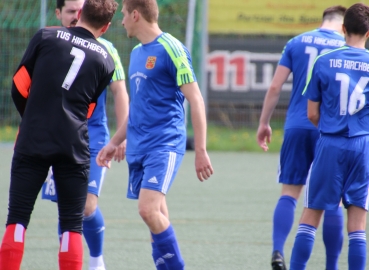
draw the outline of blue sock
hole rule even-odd
[[[98,206],[95,211],[89,216],[88,217],[84,217],[83,224],[83,234],[86,240],[87,244],[89,248],[91,258],[92,257],[97,257],[103,254],[103,244],[105,227],[104,224],[104,220],[101,212]]]
[[[168,268],[166,266],[165,261],[161,256],[161,255],[156,246],[155,243],[152,243],[152,256],[157,270],[167,270]]]
[[[338,210],[326,210],[324,214],[323,231],[323,240],[325,245],[326,251],[326,270],[338,270],[338,264],[339,256],[341,252],[343,243],[343,226],[344,228],[343,219],[343,214],[342,207],[338,207]]]
[[[364,231],[356,231],[348,234],[349,240],[349,249],[348,256],[349,270],[365,270],[366,262],[366,232]]]
[[[278,250],[284,257],[284,245],[293,225],[294,219],[294,214],[297,202],[293,197],[287,196],[281,196],[277,204],[274,212],[273,223],[273,251]]]
[[[304,270],[311,254],[313,248],[315,237],[316,232],[316,228],[310,225],[306,224],[300,224],[298,229],[293,248],[291,257],[290,266],[290,270]]]
[[[155,245],[156,245],[157,249],[161,256],[163,258],[168,269],[173,270],[183,270],[185,264],[180,252],[175,233],[171,225],[163,232],[158,234],[151,233]]]

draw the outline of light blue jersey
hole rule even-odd
[[[90,149],[100,149],[107,144],[110,138],[107,120],[106,109],[106,105],[107,89],[105,89],[99,97],[95,110],[91,117],[88,121],[88,129],[90,141],[89,143]],[[115,71],[112,78],[111,82],[121,80],[125,80],[124,69],[123,69],[119,55],[117,51],[114,47],[112,43],[102,38],[98,38],[98,41],[104,45],[113,59],[115,64]]]
[[[293,86],[289,106],[287,112],[285,124],[285,129],[293,128],[316,129],[313,125],[307,118],[307,100],[301,95],[307,81],[307,75],[314,62],[315,58],[319,55],[330,50],[344,45],[344,38],[337,32],[325,29],[318,29],[304,33],[293,38],[287,43],[283,51],[279,64],[288,68],[293,72]]]
[[[310,100],[317,102],[322,102],[320,108],[320,118],[318,127],[321,134],[330,134],[351,137],[369,134],[369,98],[368,94],[369,90],[369,51],[348,46],[344,46],[320,56],[316,60],[309,76],[308,83],[304,91],[304,95]]]
[[[184,100],[184,96],[180,90],[180,86],[187,83],[195,82],[196,78],[194,74],[189,53],[182,43],[168,33],[162,33],[152,42],[144,45],[140,44],[135,47],[131,53],[129,70],[130,90],[130,110],[127,131],[127,148],[126,153],[130,155],[143,154],[159,150],[164,151],[170,151],[184,155],[186,140],[185,117],[183,104]]]

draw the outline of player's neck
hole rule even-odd
[[[356,35],[352,35],[348,36],[346,34],[345,41],[346,39],[346,44],[349,46],[361,49],[365,49],[366,40],[365,36]]]
[[[321,29],[325,29],[338,32],[342,34],[342,23],[343,22],[334,20],[335,21],[324,21],[320,27]]]
[[[155,40],[162,32],[157,23],[145,23],[145,24],[141,26],[137,32],[136,37],[142,44],[146,44],[151,42]]]
[[[84,28],[93,34],[96,39],[102,35],[101,29],[98,29],[98,30],[89,26],[90,25],[87,25],[79,20],[76,25],[76,27],[80,27]]]

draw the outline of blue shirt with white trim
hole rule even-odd
[[[147,44],[139,44],[133,50],[130,57],[129,73],[130,87],[130,108],[127,132],[127,154],[144,154],[151,151],[164,150],[180,153],[185,153],[186,139],[185,116],[183,104],[184,96],[180,89],[181,85],[197,81],[192,66],[190,54],[185,46],[179,41],[168,33],[162,33],[153,41]]]
[[[288,68],[292,71],[293,77],[293,85],[289,105],[287,112],[285,124],[285,129],[292,128],[317,129],[307,118],[307,100],[302,95],[303,90],[307,81],[307,75],[314,61],[317,56],[332,49],[335,49],[344,45],[344,38],[337,32],[331,30],[318,28],[318,29],[304,33],[293,38],[287,43],[283,51],[279,64]]]
[[[369,51],[365,49],[354,48],[347,45],[322,55],[317,58],[309,75],[308,83],[304,91],[304,96],[310,100],[316,102],[320,102],[320,112],[319,131],[323,134],[329,134],[350,137],[365,135],[369,135]]]

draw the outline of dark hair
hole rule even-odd
[[[357,3],[348,8],[345,14],[344,19],[344,26],[347,32],[348,37],[352,34],[363,35],[361,36],[365,35],[365,33],[369,31],[369,8],[368,6],[361,3]]]
[[[82,21],[87,23],[96,29],[98,29],[107,24],[111,21],[118,7],[118,3],[113,0],[85,0],[83,7],[82,6],[81,19]]]
[[[335,5],[337,6],[328,7],[328,8],[324,10],[323,15],[323,21],[328,20],[332,20],[339,17],[342,17],[338,19],[342,19],[344,15],[346,11],[346,8],[340,5]]]
[[[62,9],[62,6],[63,8],[65,4],[65,0],[56,0],[56,8],[60,10]]]
[[[147,22],[152,23],[157,22],[158,20],[159,12],[158,5],[156,0],[123,0],[123,4],[128,12],[131,13],[135,10],[137,10],[143,17]]]
[[[78,1],[76,0],[56,0],[56,8],[60,10],[60,12],[65,5],[65,1]]]

